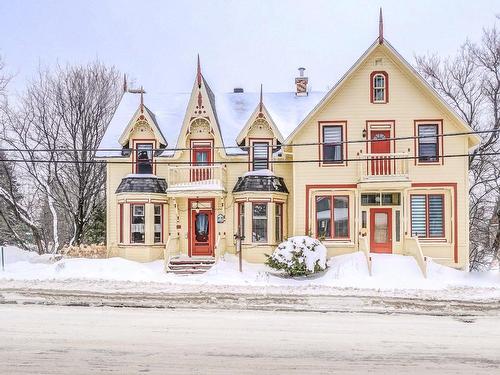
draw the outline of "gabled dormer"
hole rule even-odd
[[[243,128],[240,132],[236,140],[238,145],[244,149],[248,149],[249,157],[249,170],[252,171],[266,169],[273,169],[269,162],[272,158],[272,154],[278,150],[284,139],[281,133],[277,127],[271,115],[264,104],[262,89],[262,84],[261,87],[259,101],[257,106]]]
[[[119,138],[118,141],[124,150],[122,154],[125,156],[131,156],[132,160],[132,173],[143,174],[156,174],[154,162],[154,158],[159,154],[158,150],[167,147],[167,142],[159,127],[153,112],[148,109],[144,102],[144,96],[145,92],[142,88],[138,90],[127,91],[126,95],[140,94],[140,102],[137,109],[122,133]]]
[[[216,111],[215,100],[215,96],[213,92],[202,74],[199,56],[198,55],[196,79],[193,86],[180,133],[177,144],[177,149],[190,149],[201,148],[205,150],[211,150],[207,162],[214,160],[214,149],[218,152],[220,157],[225,157],[226,153],[222,146],[224,146]],[[173,157],[178,157],[185,151],[181,150],[177,150]],[[196,158],[196,155],[191,155],[191,158]]]

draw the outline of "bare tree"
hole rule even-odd
[[[498,203],[500,199],[500,163],[498,158],[500,129],[500,37],[497,27],[484,30],[481,42],[476,44],[469,41],[464,44],[454,58],[442,60],[435,56],[416,56],[417,69],[450,104],[473,129],[479,131],[490,131],[481,135],[482,141],[469,158],[470,180],[469,194],[470,198],[469,212],[470,236],[470,269],[483,269],[489,267],[493,261],[499,257],[500,233],[498,228],[492,233],[490,222],[487,218],[492,218],[498,214]],[[499,239],[498,241],[492,241],[492,236]]]

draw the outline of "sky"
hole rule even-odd
[[[313,0],[280,0],[246,1],[212,0],[208,1],[100,0],[0,0],[0,53],[10,73],[14,75],[10,88],[11,94],[21,93],[40,66],[49,67],[59,64],[83,64],[98,59],[105,64],[113,65],[133,79],[136,86],[143,86],[149,92],[190,92],[195,77],[196,57],[200,53],[202,72],[215,92],[232,91],[234,87],[242,87],[247,91],[258,91],[262,82],[265,92],[293,91],[298,67],[305,66],[311,90],[325,91],[336,82],[377,37],[379,7],[383,8],[384,36],[408,61],[413,62],[415,54],[436,53],[444,57],[452,55],[467,38],[476,41],[481,38],[482,28],[500,23],[494,16],[500,14],[500,1],[481,0],[355,1]]]

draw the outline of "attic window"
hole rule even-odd
[[[254,171],[258,170],[267,169],[269,168],[269,142],[252,142],[252,165]]]
[[[141,174],[153,174],[153,143],[136,143],[136,173]]]
[[[371,103],[381,104],[390,102],[388,97],[389,91],[388,83],[389,85],[388,74],[384,71],[373,71],[370,76],[370,97]]]

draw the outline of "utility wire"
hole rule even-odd
[[[105,160],[60,160],[34,159],[10,159],[0,158],[0,162],[27,163],[81,164],[143,164],[166,165],[186,165],[203,168],[216,165],[235,164],[246,164],[251,163],[247,160],[214,161],[204,165],[193,165],[193,161],[170,161],[162,160],[146,161],[142,160],[138,161],[127,161],[119,160],[115,161]],[[372,158],[366,157],[343,159],[338,162],[332,162],[331,160],[319,159],[287,160],[268,160],[268,163],[273,164],[317,163],[323,163],[333,165],[337,164],[341,165],[346,162],[366,162],[370,161],[379,162],[389,162],[395,160],[417,160],[420,156],[389,156],[380,153],[380,156]],[[442,158],[452,158],[476,156],[499,156],[500,152],[484,152],[479,154],[452,154],[437,156],[438,161]]]
[[[317,142],[297,143],[270,145],[266,147],[273,148],[296,147],[330,145],[351,144],[363,143],[367,144],[373,142],[404,140],[412,140],[428,138],[439,138],[479,134],[500,133],[500,129],[496,129],[492,130],[487,130],[451,133],[431,135],[395,137],[387,138],[382,140],[376,139],[348,140],[332,143]],[[105,152],[111,152],[115,151],[120,152],[126,152],[137,151],[137,148],[88,148],[84,149],[70,148],[38,149],[6,148],[0,148],[0,152],[92,152],[96,151]],[[140,149],[144,151],[160,152],[183,151],[187,151],[197,149],[197,147],[179,147],[177,148],[166,148]],[[247,150],[260,146],[252,146],[213,146],[209,148],[216,150],[219,149],[242,149]]]

